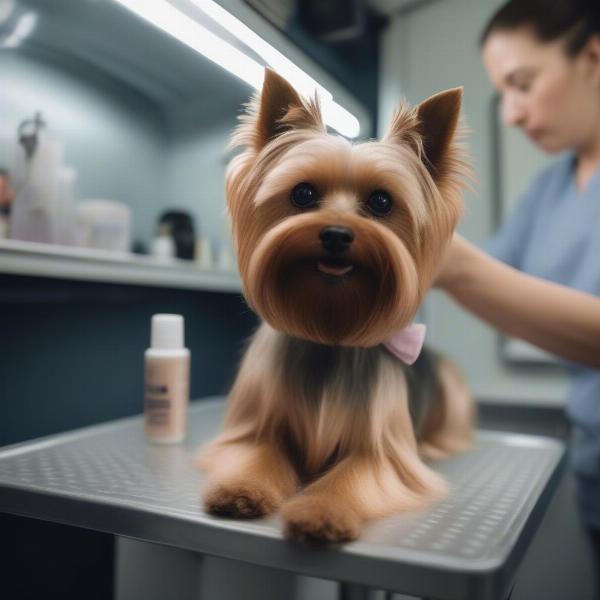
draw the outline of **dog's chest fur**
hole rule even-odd
[[[417,439],[429,410],[439,397],[439,383],[435,368],[436,356],[425,350],[413,366],[406,365],[393,356],[382,345],[369,348],[352,348],[322,345],[279,334],[277,338],[275,353],[280,368],[279,375],[284,381],[283,389],[288,396],[279,405],[289,436],[289,441],[297,460],[308,473],[318,473],[344,456],[347,448],[371,450],[383,435],[383,428],[394,426],[386,420],[395,418],[396,410],[404,404],[403,398],[408,395],[410,415]]]

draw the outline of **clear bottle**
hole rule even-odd
[[[184,321],[182,315],[166,314],[157,314],[152,317],[151,334],[151,347],[145,351],[145,373],[144,428],[147,439],[155,443],[169,444],[182,442],[185,438],[187,430],[187,412],[189,400],[189,388],[190,352],[184,345]]]

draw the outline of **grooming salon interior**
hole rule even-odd
[[[0,579],[1,599],[346,600],[592,600],[600,598],[600,7],[597,0],[0,0],[0,535],[5,542]]]

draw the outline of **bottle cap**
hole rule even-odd
[[[157,314],[152,316],[151,333],[151,347],[154,349],[180,349],[184,348],[184,321],[182,315],[170,314]]]

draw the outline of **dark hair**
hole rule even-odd
[[[509,30],[523,26],[530,26],[541,42],[550,42],[566,36],[566,51],[568,55],[573,56],[583,48],[591,36],[595,34],[600,34],[600,0],[509,0],[492,16],[480,37],[480,45],[483,46],[492,32],[500,30]]]

